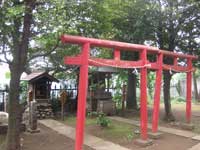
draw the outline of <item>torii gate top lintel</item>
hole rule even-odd
[[[146,49],[149,53],[153,53],[157,54],[162,53],[167,56],[182,58],[184,58],[197,59],[198,57],[196,56],[184,54],[171,52],[170,51],[162,50],[158,48],[150,46],[135,44],[128,43],[122,42],[121,42],[106,40],[92,38],[88,38],[79,36],[66,35],[62,35],[61,37],[61,41],[64,43],[78,44],[82,45],[86,43],[89,43],[91,47],[92,46],[102,47],[109,48],[115,48],[121,50],[125,50],[140,51]]]
[[[173,65],[165,64],[162,61],[162,69],[167,70],[171,70],[177,72],[187,72],[192,71],[194,70],[190,64],[193,62],[191,61],[198,58],[198,57],[191,55],[183,54],[161,50],[155,47],[147,46],[143,45],[120,42],[119,42],[107,40],[103,40],[99,39],[82,37],[78,36],[66,35],[62,35],[60,40],[64,43],[68,43],[82,45],[82,48],[85,43],[89,44],[89,47],[102,47],[114,49],[114,59],[91,58],[92,57],[88,57],[89,65],[94,66],[106,66],[122,68],[137,68],[146,67],[150,69],[156,70],[160,68],[160,65],[158,65],[158,59],[157,62],[149,62],[147,59],[144,65],[143,60],[143,56],[145,56],[141,54],[144,49],[146,51],[146,55],[149,54],[153,54],[157,55],[157,59],[160,54],[163,56],[170,57],[173,59]],[[121,50],[138,51],[140,54],[140,60],[136,61],[130,61],[120,60],[120,51],[123,51]],[[80,56],[72,57],[66,57],[65,60],[65,64],[81,65],[81,60],[82,55],[78,55]],[[178,59],[187,59],[187,62],[188,66],[180,66],[178,63]]]

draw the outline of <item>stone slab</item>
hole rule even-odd
[[[159,132],[148,132],[148,134],[149,138],[154,139],[158,139],[162,137],[163,133]]]
[[[198,143],[198,144],[188,149],[189,150],[200,150],[200,143]]]
[[[196,140],[200,141],[200,135],[192,137],[193,140]]]
[[[149,139],[145,140],[141,139],[138,139],[134,141],[135,144],[142,147],[146,147],[152,145],[153,143],[153,141]]]
[[[190,130],[190,131],[194,129],[194,125],[190,123],[189,124],[187,123],[181,123],[180,125],[182,129],[186,130]]]

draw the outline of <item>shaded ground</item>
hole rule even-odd
[[[74,150],[74,141],[71,139],[64,136],[60,135],[54,131],[48,128],[41,125],[39,126],[42,132],[34,134],[25,133],[22,135],[23,141],[23,146],[22,150]],[[87,146],[84,146],[83,150],[93,150],[93,149]]]

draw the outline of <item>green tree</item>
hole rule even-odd
[[[154,1],[152,0],[152,3],[155,7],[154,19],[151,19],[154,21],[155,33],[157,41],[157,43],[160,49],[164,49],[170,51],[183,51],[180,41],[182,39],[189,33],[183,30],[183,29],[190,26],[190,22],[193,22],[193,19],[196,18],[196,15],[199,10],[197,3],[194,1],[186,1],[182,0],[178,1],[166,0],[160,1],[162,0],[156,0]],[[163,76],[164,74],[164,84],[163,91],[164,95],[165,111],[165,119],[168,120],[174,120],[174,116],[173,116],[171,108],[170,95],[170,83],[172,76],[169,71],[164,71]],[[164,57],[164,63],[169,64],[173,64],[173,63],[172,59],[166,57],[165,59]]]
[[[115,5],[119,8],[116,8],[117,12],[116,11],[116,16],[113,20],[114,27],[116,28],[116,33],[115,38],[118,40],[126,42],[140,44],[144,44],[145,41],[155,41],[154,32],[153,28],[151,24],[151,7],[149,1],[145,0],[138,0],[134,1],[128,0],[130,1],[120,1]],[[136,75],[132,73],[134,69],[129,69],[128,72],[128,79],[127,86],[128,84],[127,99],[127,108],[132,109],[136,109],[138,108],[136,98],[136,93],[137,77]],[[122,58],[128,60],[138,60],[139,56],[137,52],[123,52],[122,54]]]

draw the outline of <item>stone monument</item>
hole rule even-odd
[[[37,126],[37,106],[35,101],[31,101],[29,104],[29,126],[28,124],[29,128],[28,126],[28,132],[32,133],[36,133],[40,132],[40,131]]]

